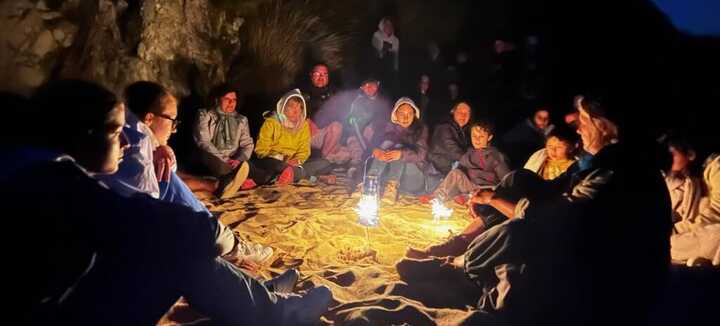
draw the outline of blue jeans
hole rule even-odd
[[[203,212],[211,216],[211,214],[207,209],[203,203],[198,200],[184,182],[179,178],[175,172],[171,172],[170,180],[166,182],[165,181],[159,182],[160,190],[160,195],[159,199],[163,201],[182,205],[188,207],[197,212]]]
[[[266,289],[264,285],[221,258],[195,260],[182,263],[170,263],[159,256],[156,261],[143,266],[130,266],[114,259],[97,259],[86,274],[80,279],[76,286],[59,307],[59,320],[75,324],[138,325],[154,324],[176,300],[184,296],[195,310],[211,318],[214,324],[223,325],[243,325],[280,324],[279,317],[282,307],[276,304],[279,299]]]
[[[386,183],[388,181],[395,181],[399,182],[399,187],[401,191],[414,194],[427,193],[426,177],[422,170],[414,163],[410,163],[400,160],[389,162],[390,163],[375,159],[374,159],[367,173],[370,176],[376,176],[382,183]]]
[[[169,182],[160,182],[160,200],[166,202],[172,203],[191,208],[193,211],[205,214],[214,221],[211,225],[216,235],[216,245],[223,255],[227,253],[234,247],[236,241],[241,241],[240,239],[236,239],[232,230],[223,224],[211,214],[204,204],[197,199],[187,185],[179,178],[175,172],[172,172]]]

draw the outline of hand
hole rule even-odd
[[[231,166],[232,169],[236,169],[242,162],[238,160],[233,159],[229,159],[227,162],[227,164]]]
[[[176,160],[174,152],[171,147],[165,145],[161,145],[154,150],[153,155],[153,163],[158,181],[169,181],[172,170],[176,163]]]
[[[382,161],[386,161],[384,159],[385,155],[385,151],[376,148],[376,149],[373,150],[372,154],[374,158]]]
[[[481,190],[476,191],[471,199],[471,202],[475,204],[489,205],[491,200],[494,196],[494,191],[485,189],[481,189]]]
[[[287,164],[292,165],[290,166],[296,167],[300,165],[300,164],[299,160],[295,159],[292,159],[288,161]]]
[[[258,273],[260,269],[260,265],[252,261],[248,260],[241,259],[235,264],[240,268],[246,270],[254,274]]]
[[[400,160],[402,156],[402,151],[398,150],[393,150],[385,153],[384,157],[386,162],[390,162]]]

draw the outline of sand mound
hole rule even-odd
[[[336,302],[322,319],[325,324],[356,325],[385,325],[396,324],[425,325],[440,324],[451,325],[472,323],[483,317],[465,307],[468,302],[454,294],[438,290],[445,285],[441,282],[408,285],[401,281],[395,266],[409,246],[422,247],[445,239],[461,230],[469,221],[463,208],[456,205],[454,215],[447,221],[433,222],[429,206],[419,204],[415,198],[402,196],[396,205],[382,205],[380,209],[380,226],[368,229],[357,223],[357,216],[353,210],[359,198],[350,196],[340,181],[338,185],[311,184],[305,183],[280,187],[270,186],[242,192],[232,198],[224,200],[198,194],[213,212],[219,214],[221,221],[231,227],[247,240],[270,246],[276,251],[261,275],[268,278],[291,267],[297,267],[301,273],[300,290],[317,285],[327,285],[332,291]],[[163,318],[160,324],[208,323],[207,319],[193,318],[180,303]],[[449,295],[438,295],[440,291]]]

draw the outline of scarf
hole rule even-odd
[[[230,150],[235,149],[237,142],[237,131],[239,123],[236,112],[227,113],[219,110],[215,110],[217,119],[216,128],[212,141],[213,145],[219,150]]]

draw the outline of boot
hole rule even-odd
[[[383,203],[391,204],[391,205],[396,203],[397,202],[399,186],[399,182],[394,180],[391,180],[386,183],[382,198]]]

